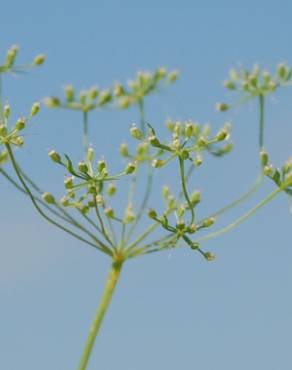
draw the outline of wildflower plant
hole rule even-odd
[[[122,268],[127,260],[179,247],[186,247],[198,252],[207,262],[215,259],[214,252],[204,250],[202,245],[203,241],[220,235],[229,231],[249,217],[280,193],[292,194],[292,159],[289,160],[279,169],[272,165],[264,146],[265,99],[267,94],[271,94],[277,89],[291,84],[292,68],[280,63],[274,76],[256,66],[250,72],[244,69],[231,71],[229,79],[224,82],[225,87],[240,94],[240,100],[258,99],[259,105],[259,158],[261,169],[259,176],[252,188],[237,199],[204,218],[199,218],[199,205],[201,201],[201,194],[194,186],[193,174],[198,167],[206,165],[205,156],[223,157],[233,149],[230,139],[231,123],[224,122],[220,130],[214,133],[209,125],[202,125],[192,120],[184,121],[167,120],[168,137],[164,138],[154,123],[148,122],[145,117],[144,103],[147,96],[174,82],[178,76],[177,71],[168,71],[164,68],[159,68],[152,72],[140,72],[125,86],[119,83],[103,90],[95,87],[77,93],[72,86],[65,86],[64,98],[52,97],[46,98],[44,103],[48,108],[73,110],[81,114],[83,126],[83,137],[84,159],[74,164],[69,154],[60,154],[54,149],[49,151],[48,156],[55,165],[63,167],[67,174],[63,184],[64,195],[59,199],[47,189],[43,190],[22,170],[17,158],[22,152],[16,153],[15,148],[20,148],[24,145],[23,132],[40,110],[40,103],[34,103],[28,115],[20,118],[15,122],[10,121],[10,105],[3,105],[0,98],[0,174],[18,190],[27,196],[40,216],[56,227],[80,241],[107,255],[111,261],[111,266],[103,294],[88,336],[78,369],[83,370],[87,368],[95,340],[117,284]],[[90,115],[93,111],[108,108],[126,109],[134,104],[139,112],[139,124],[132,124],[129,135],[134,144],[121,143],[119,152],[125,163],[118,173],[112,173],[109,165],[103,157],[99,158],[90,144],[89,135]],[[209,232],[216,226],[216,221],[227,211],[245,200],[258,188],[265,178],[272,180],[275,186],[275,190],[238,219],[221,229]],[[179,191],[176,195],[166,183],[161,190],[163,208],[154,207],[150,198],[153,182],[153,173],[163,174],[163,167],[177,168]],[[24,66],[14,66],[18,50],[14,45],[7,53],[6,61],[0,68],[0,78],[2,73],[13,73],[42,64],[46,58],[42,55],[37,56],[32,63]],[[118,184],[121,179],[128,179],[129,187],[127,202],[123,211],[115,205],[114,198],[119,197],[124,200],[125,195],[117,192]],[[142,194],[139,205],[134,200],[138,176],[144,177],[146,186],[137,193]],[[215,107],[220,111],[224,112],[232,108],[232,104],[218,103]],[[201,230],[205,230],[205,234],[200,237]]]

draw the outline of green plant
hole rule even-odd
[[[42,190],[24,171],[19,164],[14,149],[24,146],[23,132],[31,119],[39,113],[40,103],[34,103],[28,116],[20,118],[14,123],[10,122],[10,105],[3,105],[0,97],[0,147],[0,173],[18,190],[28,197],[39,214],[50,223],[82,242],[106,254],[111,259],[111,266],[104,292],[88,337],[78,370],[86,370],[95,340],[119,278],[122,268],[127,260],[183,246],[196,251],[208,261],[212,261],[215,257],[213,253],[202,249],[201,244],[204,240],[218,236],[229,231],[249,217],[280,193],[292,194],[292,160],[287,161],[279,170],[271,165],[268,155],[264,149],[265,97],[280,88],[290,85],[292,80],[292,69],[280,63],[274,76],[262,71],[256,66],[251,71],[243,70],[231,70],[229,79],[223,83],[229,89],[240,93],[240,103],[257,98],[259,107],[259,152],[261,171],[255,183],[249,191],[221,209],[202,219],[198,217],[201,196],[199,191],[190,187],[193,173],[199,167],[205,164],[204,156],[208,154],[212,156],[221,157],[230,152],[232,145],[230,141],[230,123],[225,123],[219,131],[212,135],[210,126],[190,121],[182,122],[167,120],[166,125],[170,136],[163,141],[154,125],[145,119],[145,100],[148,95],[155,92],[161,87],[175,82],[179,73],[175,71],[168,72],[165,68],[159,68],[153,72],[139,72],[134,79],[126,86],[119,84],[101,91],[96,86],[77,94],[72,86],[66,86],[64,98],[52,97],[45,99],[45,105],[49,108],[75,110],[82,116],[84,159],[75,165],[68,154],[63,156],[53,149],[49,153],[49,157],[55,164],[63,167],[68,174],[64,182],[65,194],[59,201],[51,192]],[[136,106],[139,113],[140,125],[131,125],[130,134],[136,145],[120,144],[120,154],[124,159],[125,165],[119,173],[111,174],[108,163],[102,158],[96,161],[93,147],[89,145],[89,131],[91,112],[109,106],[119,109],[126,109],[132,105]],[[212,229],[217,219],[230,209],[242,202],[255,192],[266,177],[271,179],[275,184],[275,190],[241,217],[222,229],[197,237],[201,230]],[[178,171],[179,194],[175,195],[167,184],[162,189],[163,208],[149,208],[153,181],[153,171],[163,174],[163,167],[174,166]],[[5,63],[0,68],[0,78],[2,73],[15,73],[42,64],[46,58],[42,55],[37,56],[32,64],[21,66],[15,66],[18,47],[13,47],[8,51]],[[129,179],[128,197],[123,214],[114,205],[114,198],[121,196],[117,191],[120,178]],[[146,172],[146,187],[137,193],[144,193],[138,206],[134,203],[134,195],[137,191],[137,176],[143,177]],[[220,111],[227,111],[233,104],[219,103],[215,107]],[[143,222],[143,232],[139,233],[138,224]],[[13,170],[15,178],[7,171]],[[10,166],[10,170],[5,170],[6,166]]]

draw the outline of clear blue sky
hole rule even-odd
[[[59,94],[65,84],[71,83],[80,88],[97,84],[104,88],[117,80],[125,81],[140,69],[151,69],[163,65],[181,70],[181,77],[176,85],[147,100],[146,113],[150,121],[162,126],[166,117],[212,122],[216,128],[227,118],[233,121],[234,153],[221,161],[209,160],[209,172],[203,172],[193,185],[203,190],[202,214],[218,208],[249,187],[257,173],[257,110],[253,104],[223,117],[214,111],[214,103],[231,97],[223,90],[221,83],[231,67],[241,64],[249,66],[256,62],[267,68],[274,68],[279,61],[292,62],[291,35],[291,1],[272,2],[260,1],[146,1],[52,1],[43,2],[29,1],[4,3],[1,7],[1,35],[0,52],[1,58],[11,44],[21,45],[21,61],[31,60],[36,53],[45,52],[49,59],[44,67],[25,76],[5,78],[5,99],[11,103],[15,116],[26,114],[32,102],[50,94]],[[204,247],[217,253],[217,260],[209,264],[187,249],[135,260],[126,264],[120,284],[102,328],[89,369],[120,370],[193,370],[260,370],[291,370],[292,314],[291,283],[292,279],[291,216],[286,197],[280,196],[252,219],[225,236],[205,243]],[[28,200],[13,190],[0,177],[0,300],[0,368],[4,370],[72,370],[76,368],[87,333],[102,290],[109,262],[105,257],[71,239],[38,218]],[[48,190],[61,190],[62,176],[48,160],[47,149],[63,148],[77,160],[81,155],[78,117],[67,112],[43,111],[27,138],[28,144],[19,157],[27,170]],[[267,145],[275,164],[280,164],[291,155],[292,119],[292,90],[287,89],[268,102]],[[116,154],[118,144],[128,138],[127,127],[138,118],[134,109],[127,112],[107,112],[95,114],[91,128],[92,140],[98,153],[119,166],[120,162]],[[249,203],[228,215],[222,225],[238,216],[255,201],[264,197],[273,187],[268,183]]]

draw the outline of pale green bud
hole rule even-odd
[[[79,94],[79,98],[80,102],[83,106],[86,105],[87,93],[85,90],[82,90]]]
[[[264,167],[268,165],[269,159],[268,155],[266,151],[262,150],[260,153],[260,157],[261,165]]]
[[[122,156],[127,157],[129,154],[128,148],[126,143],[122,143],[120,146],[120,153]]]
[[[148,138],[149,141],[152,146],[156,147],[158,146],[159,148],[160,144],[160,143],[156,136],[153,134],[154,135],[150,135]]]
[[[228,130],[224,128],[222,129],[217,133],[216,138],[217,141],[222,141],[228,138],[229,134]]]
[[[88,173],[88,168],[87,164],[83,161],[80,161],[78,164],[79,171],[86,174]]]
[[[113,92],[116,97],[120,97],[120,96],[124,95],[125,91],[122,85],[118,83],[116,84],[115,85],[113,91]]]
[[[11,48],[7,51],[6,60],[6,66],[10,67],[14,64],[15,60],[16,57],[19,49],[18,46],[14,45],[10,47]]]
[[[137,127],[134,125],[133,125],[130,130],[130,133],[132,137],[138,140],[141,140],[143,138],[143,134],[141,130]]]
[[[171,120],[170,119],[166,121],[166,125],[167,129],[170,129],[168,130],[173,131],[174,127],[175,127],[175,123]]]
[[[265,167],[264,165],[263,171],[264,175],[269,176],[267,177],[272,177],[274,175],[275,171],[275,170],[272,165],[266,165]]]
[[[95,86],[93,86],[89,91],[88,95],[89,99],[94,100],[96,99],[99,93],[99,91],[97,87]]]
[[[204,257],[205,257],[207,261],[214,261],[215,257],[216,258],[215,254],[214,254],[210,252],[206,252],[204,253]]]
[[[117,189],[115,184],[113,183],[111,183],[108,185],[107,192],[109,196],[113,196],[116,192]]]
[[[235,90],[236,88],[236,87],[235,83],[229,80],[225,80],[223,83],[223,86],[228,89],[231,90]]]
[[[64,89],[65,97],[67,101],[67,102],[71,102],[74,101],[75,97],[75,92],[73,86],[69,85],[66,85]]]
[[[198,155],[194,158],[193,162],[194,164],[194,165],[198,167],[202,164],[203,160],[202,156]]]
[[[72,177],[69,177],[64,180],[64,184],[66,189],[72,189],[74,186],[74,182],[73,184],[74,177],[70,176]]]
[[[229,108],[229,106],[225,103],[218,103],[215,105],[215,109],[218,111],[224,112],[228,110]]]
[[[113,208],[109,207],[104,210],[105,215],[109,218],[113,218],[114,216],[114,212]]]
[[[6,136],[7,134],[7,127],[3,124],[1,124],[0,127],[0,136]]]
[[[37,102],[33,104],[31,109],[30,116],[32,116],[32,117],[38,114],[38,113],[40,109],[40,103]]]
[[[10,105],[6,104],[3,109],[3,112],[5,119],[8,119],[10,115],[11,111]]]
[[[165,77],[167,73],[167,71],[165,67],[159,67],[156,71],[156,73],[159,79],[161,79]]]
[[[170,190],[168,186],[164,185],[162,189],[162,195],[165,200],[170,194]]]
[[[129,204],[125,211],[124,219],[124,223],[127,224],[133,222],[135,220],[135,216],[132,205],[130,204]]]
[[[163,160],[158,159],[154,159],[152,162],[152,166],[155,168],[161,168],[165,163],[165,161]]]
[[[195,233],[198,229],[197,225],[193,223],[193,225],[192,223],[189,227],[188,225],[187,232],[191,234]]]
[[[176,81],[178,77],[179,73],[177,70],[175,70],[171,71],[168,75],[168,81],[171,82],[171,83]]]
[[[87,151],[87,160],[90,162],[92,162],[94,158],[94,149],[91,147],[89,147]]]
[[[284,187],[288,187],[292,186],[292,173],[290,173],[285,176]]]
[[[45,192],[42,196],[43,199],[46,203],[51,204],[55,204],[55,199],[51,193],[47,192]]]
[[[184,134],[187,138],[189,138],[193,135],[194,129],[194,127],[192,123],[188,123],[185,125]]]
[[[112,98],[110,90],[105,90],[100,93],[99,104],[101,106],[111,101]]]
[[[36,66],[42,65],[45,61],[46,59],[46,55],[42,54],[40,54],[36,56],[33,61],[33,64]]]
[[[202,227],[206,227],[205,228],[212,226],[215,222],[216,221],[215,217],[212,217],[208,218],[204,220],[203,219],[202,226]]]
[[[59,98],[55,97],[47,97],[44,102],[44,105],[45,103],[46,107],[51,108],[56,108],[61,106],[61,102],[60,102]]]
[[[68,207],[70,205],[70,201],[68,197],[64,196],[60,199],[60,203],[65,207]]]
[[[23,146],[24,142],[24,138],[19,136],[15,139],[14,143],[15,145],[21,147],[19,146]]]
[[[182,150],[180,155],[183,160],[185,160],[189,158],[189,154],[188,150],[184,149]]]
[[[106,168],[106,162],[102,159],[103,160],[99,160],[97,166],[97,168],[98,172],[102,172],[102,170]]]
[[[104,206],[104,199],[102,195],[98,194],[96,197],[96,201],[98,205],[103,206]]]
[[[286,75],[287,77],[288,71],[287,67],[284,63],[280,63],[277,68],[277,75],[278,75],[280,79],[285,79]]]
[[[23,130],[25,128],[26,124],[26,122],[24,118],[19,118],[16,123],[15,125],[15,129],[19,131]]]
[[[193,206],[194,205],[198,204],[201,200],[201,195],[199,191],[195,191],[191,194],[190,199],[191,202]]]
[[[197,144],[201,147],[203,148],[207,146],[207,140],[203,137],[202,136],[198,138]]]
[[[185,228],[185,222],[183,221],[178,221],[176,225],[176,228],[181,231],[183,231]]]
[[[49,156],[52,160],[53,161],[57,163],[62,163],[61,158],[61,157],[55,150],[51,150],[48,154]]]
[[[4,152],[0,152],[0,165],[2,165],[8,161],[9,157],[8,152],[6,151],[2,151]]]
[[[128,163],[125,169],[125,173],[127,174],[131,174],[132,173],[136,170],[136,166],[135,163],[131,162],[129,163]]]
[[[123,109],[127,109],[130,105],[131,101],[130,97],[126,96],[121,98],[120,98],[118,102],[118,106]]]
[[[153,209],[149,209],[148,212],[148,217],[152,219],[157,219],[157,214],[155,210]]]

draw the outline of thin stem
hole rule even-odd
[[[140,100],[138,101],[138,105],[140,116],[140,128],[144,136],[146,134],[146,130],[145,117],[144,104],[144,100]]]
[[[184,196],[187,202],[191,212],[191,219],[190,223],[192,224],[194,222],[195,218],[194,208],[188,194],[186,186],[185,172],[184,169],[184,161],[180,156],[179,158],[180,172],[182,189]]]
[[[259,149],[261,150],[264,146],[264,139],[265,113],[265,99],[263,94],[260,94],[259,97]]]
[[[110,303],[118,281],[119,279],[123,263],[119,261],[114,261],[110,270],[103,294],[93,322],[89,332],[88,336],[83,353],[78,370],[86,370],[88,365],[95,341],[105,314],[108,308]]]
[[[85,153],[85,157],[86,156],[88,151],[89,146],[89,142],[88,125],[88,113],[89,112],[85,111],[83,113],[83,145]]]
[[[95,212],[100,224],[101,229],[102,233],[107,241],[114,247],[115,247],[112,241],[111,240],[108,235],[108,231],[106,229],[104,225],[103,220],[100,214],[96,198],[97,193],[93,195],[94,206]]]
[[[230,231],[253,215],[258,210],[268,203],[270,201],[284,189],[278,188],[275,190],[263,200],[250,210],[242,216],[232,223],[223,228],[212,233],[206,235],[196,240],[196,242],[199,242],[207,240],[224,234]]]
[[[264,178],[263,174],[261,173],[257,178],[255,182],[249,190],[240,197],[229,204],[223,207],[216,212],[214,213],[210,216],[207,218],[211,217],[215,217],[215,218],[238,205],[247,199],[254,193],[256,192],[256,191],[262,183]]]
[[[74,237],[79,240],[98,249],[102,251],[110,256],[112,256],[112,251],[105,245],[103,243],[95,244],[82,237],[64,226],[60,224],[59,224],[43,212],[43,211],[39,206],[33,195],[24,180],[19,170],[18,165],[14,157],[13,153],[9,144],[5,144],[7,150],[12,164],[18,178],[21,183],[22,183],[23,187],[27,193],[36,209],[43,218],[44,218],[50,223]]]

